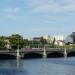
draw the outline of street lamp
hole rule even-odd
[[[19,37],[18,39],[18,51],[19,49]]]
[[[16,62],[17,66],[17,69],[19,69],[20,62],[20,58],[19,47],[19,36],[18,39],[18,44],[17,51],[17,55],[16,60],[17,58],[17,64]]]

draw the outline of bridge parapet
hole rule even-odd
[[[48,54],[53,52],[56,52],[64,54],[66,57],[66,53],[67,54],[71,52],[75,52],[75,48],[71,48],[67,49],[66,50],[65,52],[65,48],[45,48],[45,50],[44,52],[44,48],[31,48],[33,49],[28,50],[30,49],[20,49],[19,51],[21,56],[22,56],[23,58],[24,54],[29,53],[35,53],[42,54],[42,56],[45,51],[47,55]],[[0,50],[0,54],[7,54],[17,56],[17,50]]]
[[[67,53],[74,52],[75,52],[75,48],[71,48],[73,49],[67,49]]]

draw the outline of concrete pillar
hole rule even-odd
[[[43,58],[47,58],[47,55],[45,47],[43,50],[44,50],[43,53]]]
[[[67,49],[65,47],[64,52],[64,58],[67,58]]]

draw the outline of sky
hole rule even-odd
[[[44,35],[61,35],[68,36],[66,35],[73,33],[71,32],[75,31],[75,0],[0,0],[0,35],[3,35],[8,36],[12,34],[17,33],[23,36],[24,37],[28,38],[31,37],[36,37]]]

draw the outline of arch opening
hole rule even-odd
[[[54,58],[63,57],[63,53],[57,52],[54,52],[50,53],[46,56],[49,58]]]
[[[28,54],[24,54],[24,59],[33,59],[38,58],[42,58],[42,54],[36,53],[26,53]]]
[[[16,59],[16,56],[8,54],[0,54],[0,60],[11,59]]]
[[[66,55],[69,57],[75,57],[75,51],[71,52],[70,52]]]

